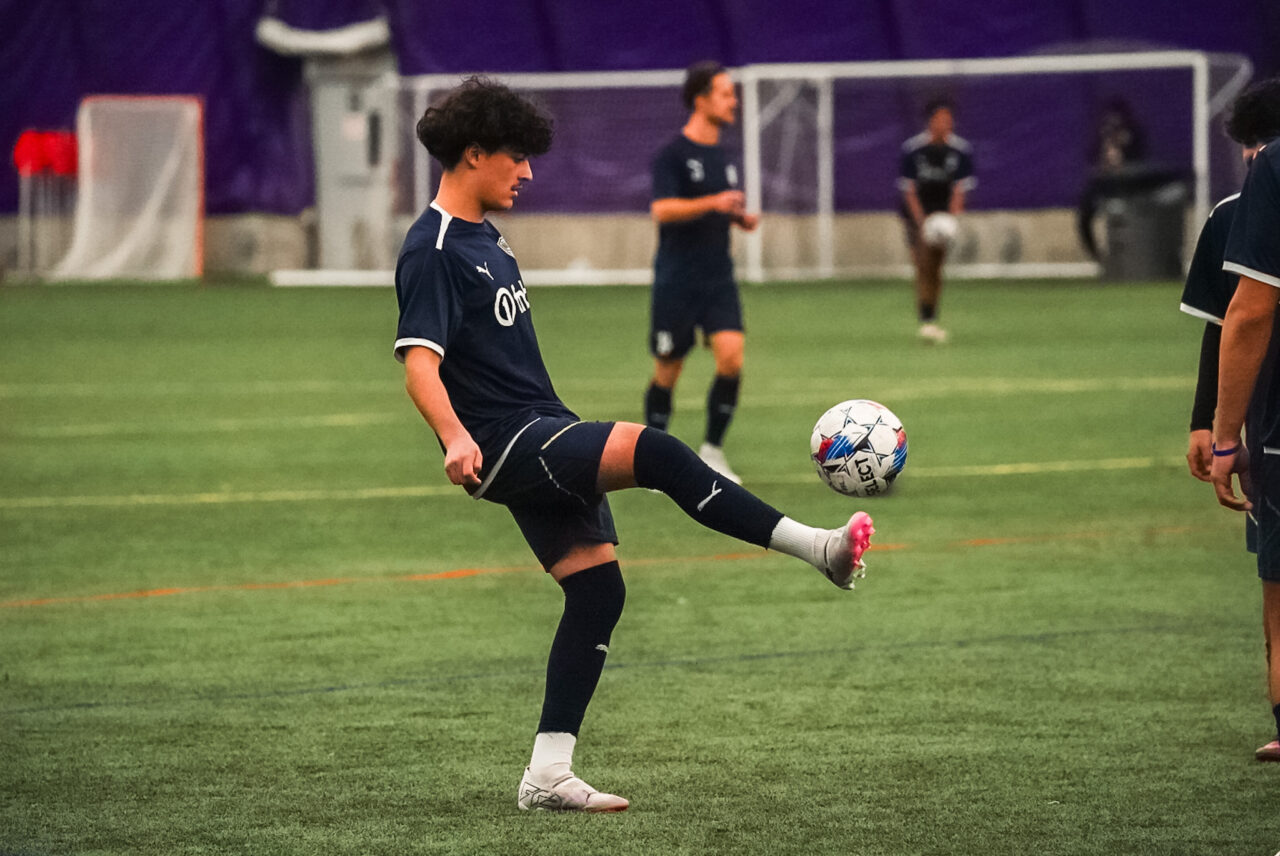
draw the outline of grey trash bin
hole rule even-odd
[[[1180,280],[1183,275],[1183,236],[1185,208],[1188,196],[1186,186],[1180,182],[1172,182],[1151,190],[1107,199],[1104,205],[1107,250],[1102,256],[1101,278],[1110,281],[1163,280]]]

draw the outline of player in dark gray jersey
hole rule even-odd
[[[688,68],[681,96],[690,115],[681,132],[657,154],[652,165],[653,184],[651,214],[659,227],[651,306],[650,349],[656,364],[644,401],[647,426],[667,431],[672,413],[673,391],[700,329],[715,359],[715,376],[708,393],[706,432],[698,454],[712,467],[735,482],[741,482],[723,455],[723,441],[738,402],[745,338],[741,304],[730,254],[730,225],[736,225],[750,232],[759,224],[757,215],[747,213],[737,168],[720,142],[721,128],[734,122],[738,101],[730,74],[717,62],[699,62]]]
[[[562,588],[566,605],[548,659],[545,695],[532,756],[518,789],[519,808],[600,812],[624,811],[629,801],[591,788],[572,772],[572,756],[580,726],[603,669],[611,635],[624,607],[625,588],[614,548],[618,541],[606,492],[640,486],[665,493],[697,522],[738,539],[804,559],[846,591],[866,568],[862,560],[872,531],[870,517],[859,511],[840,529],[815,529],[793,521],[706,465],[690,448],[664,432],[633,423],[581,422],[557,397],[543,362],[533,328],[531,303],[512,250],[485,217],[489,212],[509,210],[532,171],[529,159],[551,146],[551,123],[534,105],[494,81],[473,77],[425,112],[417,127],[419,139],[444,168],[438,195],[408,233],[395,272],[400,313],[394,353],[405,364],[407,392],[438,438],[448,478],[475,497],[506,505],[542,566]]]
[[[1255,755],[1261,761],[1280,761],[1280,653],[1274,649],[1280,642],[1280,374],[1276,373],[1280,351],[1280,332],[1274,325],[1280,301],[1280,77],[1249,86],[1233,103],[1226,130],[1240,145],[1257,149],[1232,219],[1222,269],[1239,277],[1222,325],[1216,413],[1213,426],[1210,478],[1220,503],[1235,510],[1252,512],[1256,525],[1257,570],[1262,583],[1263,616],[1268,666],[1268,680],[1276,737],[1256,750]],[[1237,475],[1244,497],[1236,496],[1233,480]],[[1242,436],[1248,422],[1248,449]]]

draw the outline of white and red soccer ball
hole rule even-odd
[[[907,436],[900,420],[887,408],[876,402],[863,399],[843,401],[828,410],[818,419],[811,436],[811,457],[821,479],[836,492],[849,496],[870,497],[886,493],[905,466],[907,455]]]

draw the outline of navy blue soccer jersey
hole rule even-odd
[[[655,281],[660,284],[668,282],[695,286],[713,281],[720,282],[733,277],[729,230],[732,221],[728,214],[712,212],[692,220],[660,224],[658,246],[655,261]],[[672,198],[696,198],[739,188],[739,172],[721,145],[700,145],[680,134],[655,155],[652,167],[652,196],[654,200]]]
[[[1228,238],[1223,269],[1280,289],[1280,143],[1274,142],[1261,149],[1255,157],[1237,204]],[[1276,374],[1277,361],[1280,357],[1280,323],[1273,330],[1266,356],[1260,368],[1250,406],[1247,428],[1250,448],[1261,448],[1266,454],[1280,454],[1280,378]]]
[[[921,133],[903,142],[898,183],[899,189],[904,191],[913,186],[925,214],[948,210],[953,188],[956,184],[966,191],[976,186],[976,181],[970,147],[967,141],[953,134],[942,143],[933,143],[928,133]],[[903,214],[907,213],[904,203]]]
[[[1258,152],[1250,169],[1235,215],[1228,242],[1224,265],[1225,270],[1280,288],[1280,140],[1266,146]]]
[[[514,256],[497,229],[487,221],[476,223],[452,217],[433,203],[409,230],[397,263],[395,282],[400,311],[394,354],[403,363],[407,349],[420,345],[441,354],[440,376],[456,415],[481,449],[486,471],[498,463],[500,454],[515,433],[538,416],[576,417],[557,397],[541,356],[531,318],[527,292]]]
[[[1182,294],[1180,308],[1183,312],[1206,321],[1221,325],[1238,280],[1237,275],[1222,268],[1228,237],[1240,193],[1223,198],[1213,209],[1201,230],[1187,276]]]

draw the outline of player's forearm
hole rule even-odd
[[[903,199],[909,213],[916,224],[922,223],[924,217],[923,208],[913,187],[903,191]]]
[[[682,222],[699,218],[715,210],[715,196],[705,196],[692,198],[670,198],[654,200],[651,204],[651,218],[658,223],[667,223]]]
[[[447,392],[439,376],[439,355],[427,348],[412,348],[406,355],[406,388],[411,400],[447,449],[455,440],[470,436],[454,411]]]
[[[1240,438],[1248,404],[1270,339],[1276,307],[1276,289],[1246,277],[1242,277],[1224,320],[1219,357],[1219,371],[1216,412],[1214,422],[1214,443],[1222,447],[1234,445]]]
[[[953,188],[949,206],[949,213],[957,216],[964,212],[966,198],[964,189],[957,184]]]
[[[1217,400],[1217,389],[1219,369],[1219,352],[1221,344],[1221,328],[1217,323],[1207,322],[1203,333],[1196,384],[1189,428],[1192,431],[1212,429]]]

